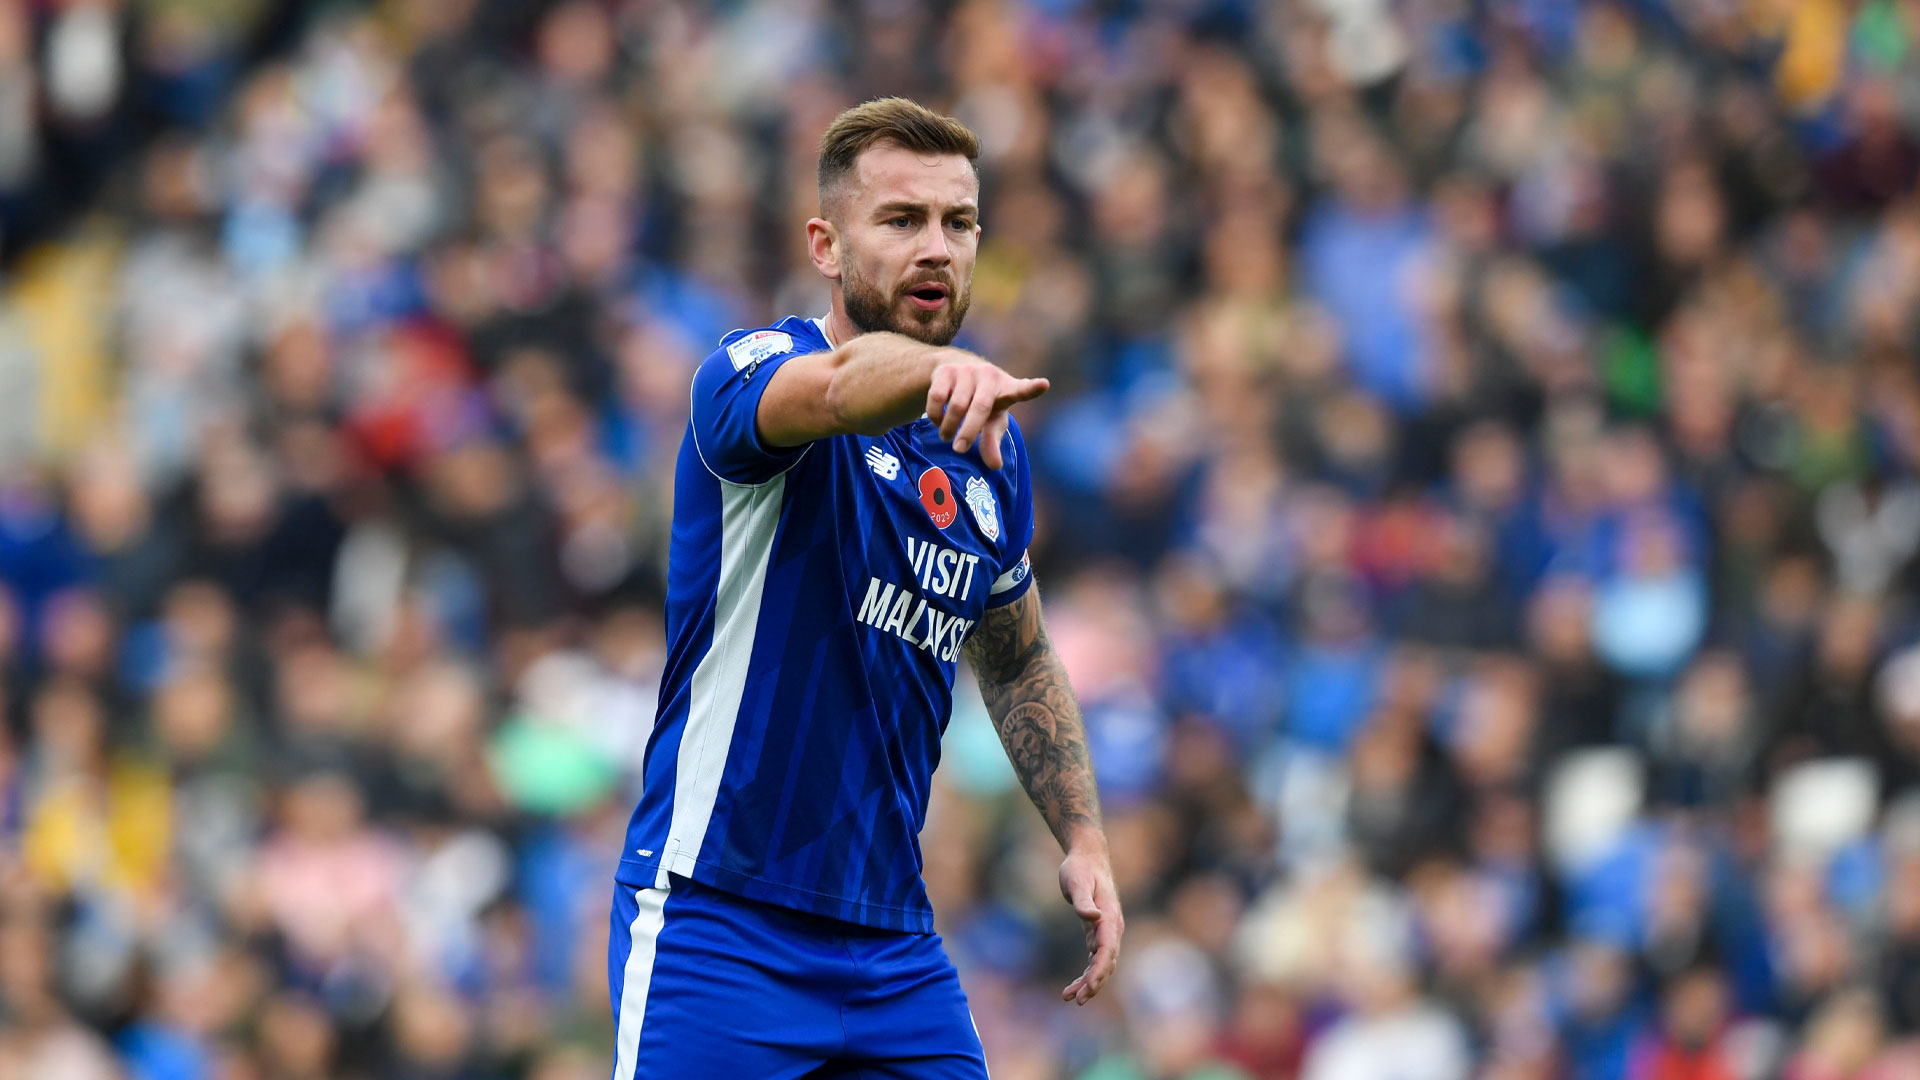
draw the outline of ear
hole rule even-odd
[[[839,232],[834,224],[822,218],[816,217],[807,221],[807,239],[810,259],[820,274],[827,279],[836,281],[841,277],[840,266],[841,247]]]

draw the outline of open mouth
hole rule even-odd
[[[946,303],[948,296],[948,289],[945,285],[937,283],[923,283],[908,290],[907,297],[915,306],[923,310],[937,310]]]

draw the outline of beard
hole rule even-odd
[[[862,332],[893,331],[934,346],[947,346],[957,334],[970,304],[970,287],[964,288],[949,276],[931,277],[923,275],[903,284],[889,297],[853,267],[854,260],[848,260],[843,269],[841,280],[844,303],[849,320]],[[908,289],[936,280],[948,287],[947,303],[935,311],[919,310],[907,300]]]

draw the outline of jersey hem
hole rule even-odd
[[[929,935],[935,931],[931,911],[866,903],[762,879],[682,854],[674,859],[622,857],[615,874],[617,883],[635,888],[653,888],[664,864],[665,871],[747,899],[775,904],[815,915],[877,929]],[[848,914],[855,909],[881,918],[861,918]]]

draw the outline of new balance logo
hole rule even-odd
[[[870,446],[866,453],[866,460],[873,472],[885,480],[891,481],[897,478],[900,468],[900,460],[876,446]]]

